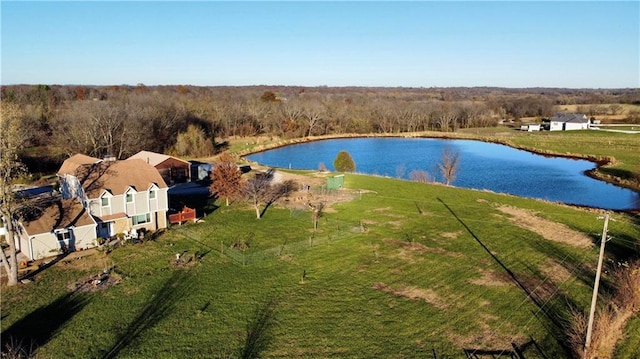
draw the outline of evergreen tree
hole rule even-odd
[[[356,168],[355,163],[351,156],[348,152],[343,150],[339,152],[335,159],[333,164],[336,171],[343,172],[354,172]]]

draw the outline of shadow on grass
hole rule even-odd
[[[49,304],[41,307],[14,323],[2,333],[1,339],[3,353],[10,346],[20,345],[24,348],[30,347],[32,351],[45,344],[59,332],[65,325],[69,321],[87,305],[90,299],[88,295],[84,293],[73,292],[61,296]]]
[[[538,318],[538,313],[542,313],[546,319],[550,322],[551,326],[546,325],[545,321],[541,321],[553,335],[558,343],[569,356],[571,352],[564,339],[565,335],[567,316],[571,307],[576,307],[574,302],[559,292],[559,288],[550,282],[538,280],[537,278],[528,276],[519,277],[510,269],[484,244],[458,215],[441,199],[437,198],[443,205],[476,241],[489,255],[509,276],[513,281],[527,296],[539,310],[533,314]],[[552,296],[561,297],[555,300],[556,304],[563,300],[567,307],[562,307],[555,305],[549,305]]]
[[[495,350],[469,349],[463,349],[466,358],[501,358],[503,357],[524,359],[531,353],[533,357],[548,359],[546,353],[542,350],[534,339],[530,337],[530,341],[520,345],[514,342],[511,343],[513,349]]]
[[[98,355],[98,357],[105,358],[116,358],[122,350],[130,346],[147,330],[155,326],[171,313],[179,299],[183,298],[187,292],[188,293],[191,282],[189,279],[189,272],[178,270],[169,278],[157,292],[153,294],[148,303],[143,307],[138,315],[132,320],[131,324],[120,333],[118,333],[115,343],[109,348]]]
[[[275,300],[271,300],[257,308],[256,312],[247,325],[246,332],[246,336],[244,342],[239,350],[238,357],[242,359],[249,359],[261,357],[261,353],[267,349],[273,340],[273,334],[271,329],[274,323],[274,315],[276,304],[277,304]]]
[[[548,240],[543,241],[535,241],[532,245],[538,252],[549,258],[552,258],[555,262],[563,267],[584,284],[591,287],[593,284],[595,274],[594,269],[596,262],[594,261],[593,266],[590,267],[584,264],[584,258],[570,251],[564,246]],[[604,289],[612,289],[606,285],[603,281]]]
[[[61,261],[69,255],[69,252],[68,252],[58,255],[57,256],[45,264],[39,265],[37,270],[28,273],[21,277],[19,278],[22,279],[32,279],[37,275],[42,272],[51,267],[57,263]]]

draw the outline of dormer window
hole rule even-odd
[[[101,200],[101,206],[104,207],[108,207],[109,205],[109,197],[102,197]]]
[[[126,203],[133,203],[133,193],[126,193]]]
[[[149,193],[149,199],[155,199],[156,197],[156,191],[154,190],[150,190]]]

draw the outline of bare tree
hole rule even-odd
[[[211,193],[215,194],[219,197],[224,197],[226,201],[226,205],[229,206],[230,200],[240,194],[242,189],[242,173],[235,162],[232,156],[227,153],[223,153],[219,158],[210,176],[212,181],[210,188]]]
[[[136,151],[135,144],[139,142],[143,132],[139,131],[141,124],[137,121],[131,121],[125,108],[125,104],[106,101],[86,101],[73,102],[69,109],[62,114],[54,127],[57,141],[60,146],[70,153],[78,152],[100,157],[109,154],[121,158]]]
[[[430,176],[428,172],[424,170],[414,170],[409,173],[409,178],[413,181],[421,183],[427,183],[431,181],[431,180]]]
[[[0,160],[0,216],[6,229],[6,241],[9,247],[9,251],[8,256],[4,250],[0,250],[0,256],[5,270],[8,275],[8,286],[16,285],[18,281],[18,269],[16,240],[18,240],[18,234],[19,228],[16,221],[19,208],[19,201],[15,194],[12,187],[14,180],[20,176],[24,169],[18,161],[18,151],[22,146],[26,138],[24,132],[21,127],[22,117],[22,112],[17,104],[7,103],[3,103],[0,112]]]
[[[261,219],[267,208],[277,201],[279,199],[287,196],[294,191],[296,185],[293,180],[287,180],[277,184],[272,184],[275,171],[274,169],[270,169],[263,173],[258,173],[252,178],[247,181],[244,192],[247,199],[251,201],[256,213],[256,218]],[[260,209],[264,203],[264,209]]]
[[[313,101],[309,102],[305,102],[302,106],[302,117],[306,120],[307,126],[307,132],[306,136],[311,136],[316,128],[319,127],[325,116],[325,108],[320,102]]]
[[[446,185],[450,185],[455,179],[457,175],[459,158],[459,152],[451,150],[451,149],[447,147],[443,149],[442,155],[442,159],[438,166],[442,175]]]
[[[318,223],[323,214],[323,210],[325,206],[325,202],[320,202],[315,204],[309,203],[309,207],[312,211],[312,219],[313,227],[314,231],[316,231],[318,227]]]

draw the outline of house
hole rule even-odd
[[[556,113],[553,117],[549,119],[549,131],[572,130],[576,130],[589,129],[590,125],[590,122],[586,115],[582,114],[574,113]]]
[[[178,158],[171,156],[148,151],[141,151],[128,158],[128,160],[135,159],[140,159],[144,161],[157,169],[166,183],[170,185],[177,183],[181,183],[188,182],[191,176],[191,164],[188,162]]]
[[[102,160],[83,155],[74,155],[63,163],[58,174],[63,199],[77,199],[94,219],[97,225],[97,236],[105,238],[113,236],[119,233],[127,233],[133,230],[155,230],[167,227],[168,198],[167,193],[168,187],[157,169],[142,159],[129,159],[121,161],[109,160]]]
[[[99,238],[108,238],[121,234],[131,234],[149,230],[167,228],[168,197],[168,187],[158,170],[142,159],[132,159],[117,161],[113,158],[99,159],[81,154],[77,154],[64,161],[57,175],[60,183],[60,194],[31,190],[26,195],[32,204],[26,216],[18,225],[17,249],[33,261],[66,252],[90,248],[96,246]]]
[[[82,205],[79,201],[72,199],[58,199],[51,202],[36,211],[19,223],[17,245],[19,250],[31,260],[36,260],[56,255],[61,253],[94,247],[97,243],[96,221]]]

